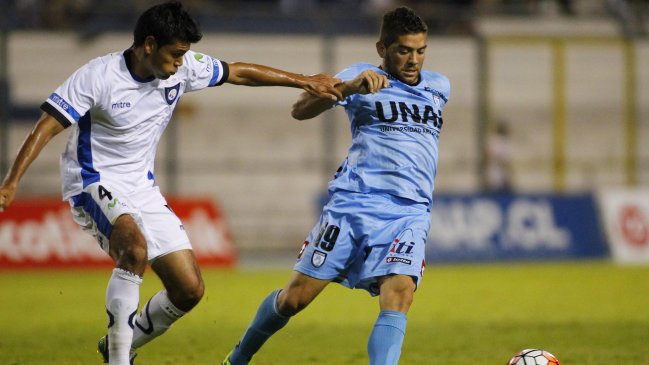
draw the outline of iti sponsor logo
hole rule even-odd
[[[399,239],[395,239],[389,251],[390,253],[403,254],[411,254],[415,246],[415,243],[413,242],[400,241]]]

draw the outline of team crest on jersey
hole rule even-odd
[[[438,106],[442,105],[441,104],[441,100],[444,99],[446,102],[446,98],[438,91],[430,87],[424,87],[424,90],[431,93],[432,94],[434,103]]]
[[[314,251],[311,260],[311,262],[314,267],[320,267],[323,265],[326,260],[327,254],[323,252],[319,251],[315,250],[317,251]]]
[[[172,105],[177,98],[178,97],[179,91],[180,83],[170,87],[166,87],[165,90],[165,98],[166,102],[170,105]]]

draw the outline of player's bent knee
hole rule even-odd
[[[146,266],[147,260],[147,253],[146,246],[142,247],[142,246],[133,245],[135,246],[129,246],[120,250],[115,255],[111,255],[115,260],[117,267],[121,268],[139,275],[142,275]]]
[[[110,237],[110,245],[109,254],[116,263],[118,267],[137,274],[142,275],[146,266],[147,260],[147,247],[146,242],[138,227],[130,216],[124,215],[118,218],[113,227]]]
[[[191,286],[185,295],[185,299],[188,305],[194,306],[200,302],[204,295],[204,289],[205,291],[204,283],[201,281],[195,285]]]
[[[285,316],[294,316],[308,306],[311,300],[305,300],[300,297],[294,293],[288,293],[284,290],[279,294],[277,301],[277,309],[279,313]]]
[[[204,284],[200,279],[198,281],[190,285],[186,285],[181,288],[171,289],[170,287],[168,290],[168,294],[172,303],[180,309],[184,311],[188,311],[192,309],[200,302],[204,295],[205,288]]]
[[[307,306],[295,301],[285,301],[279,302],[278,300],[277,308],[280,314],[284,316],[290,317],[295,315]]]

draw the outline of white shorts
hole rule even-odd
[[[69,200],[73,217],[76,223],[80,225],[84,231],[95,237],[104,251],[109,253],[109,239],[113,225],[119,216],[126,214],[131,215],[145,238],[147,243],[147,257],[150,262],[161,256],[172,252],[192,248],[189,239],[180,220],[171,209],[157,187],[153,186],[148,189],[130,194],[124,194],[112,188],[106,182],[98,182],[87,186],[81,194],[74,196]]]

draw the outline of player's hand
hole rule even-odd
[[[14,199],[16,191],[16,188],[11,186],[5,185],[0,185],[0,212],[2,212],[7,208],[10,206]]]
[[[375,93],[384,88],[389,87],[389,81],[386,75],[379,74],[372,70],[365,70],[354,79],[349,82],[348,85],[353,93],[366,94]]]
[[[334,87],[342,82],[338,79],[326,74],[317,74],[315,75],[307,76],[307,82],[303,85],[303,89],[310,94],[319,98],[323,98],[330,99],[335,101],[343,99],[342,93]]]

